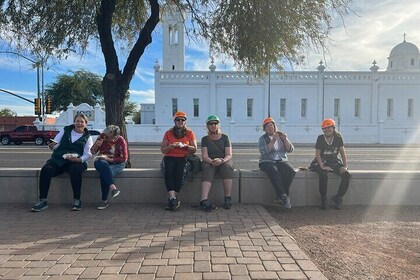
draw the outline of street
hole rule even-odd
[[[420,146],[384,145],[350,145],[346,147],[350,170],[419,170],[420,166]],[[36,146],[30,143],[17,146],[12,144],[6,146],[0,145],[0,167],[40,168],[51,155],[51,151],[45,146]],[[158,168],[162,157],[159,144],[153,145],[141,145],[137,143],[129,145],[132,168]],[[233,145],[233,155],[236,169],[258,169],[258,160],[259,154],[257,145],[241,145]],[[307,145],[297,145],[294,152],[289,154],[289,160],[294,167],[307,167],[313,159],[315,154],[314,147]],[[90,161],[89,167],[93,167],[92,161]],[[200,156],[200,149],[198,153]]]

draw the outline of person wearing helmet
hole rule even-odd
[[[288,160],[287,153],[293,152],[294,148],[293,144],[290,141],[285,133],[278,131],[275,122],[272,118],[268,117],[263,120],[263,129],[266,133],[259,138],[259,149],[260,155],[259,164],[259,168],[268,175],[276,193],[276,197],[275,202],[287,209],[291,208],[289,193],[289,189],[296,172]]]
[[[176,112],[173,117],[174,125],[172,128],[165,132],[161,145],[161,151],[164,155],[162,162],[165,180],[165,184],[167,189],[169,198],[165,209],[175,211],[180,207],[180,201],[176,198],[184,182],[185,177],[186,163],[185,156],[190,153],[193,154],[197,151],[197,141],[194,132],[186,126],[187,115],[183,112]]]
[[[313,160],[309,169],[318,173],[319,175],[319,190],[321,197],[321,209],[326,210],[328,209],[327,189],[328,177],[328,172],[332,172],[340,176],[341,179],[337,194],[333,196],[334,205],[336,209],[340,209],[343,201],[343,197],[349,186],[351,175],[348,170],[347,157],[342,136],[336,129],[336,125],[334,120],[329,118],[322,121],[321,126],[323,134],[319,135],[315,144],[316,156],[314,160]]]
[[[232,188],[232,179],[234,167],[233,167],[231,143],[229,137],[221,132],[220,127],[220,119],[215,115],[209,115],[206,121],[206,126],[208,135],[203,137],[201,141],[201,149],[203,162],[202,163],[202,194],[200,202],[200,208],[205,211],[211,211],[216,208],[208,200],[208,196],[214,177],[215,173],[219,173],[222,179],[224,190],[224,202],[223,207],[229,210],[232,206],[231,194]]]

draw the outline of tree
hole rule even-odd
[[[106,123],[120,125],[124,136],[126,136],[123,111],[124,103],[127,98],[129,86],[138,63],[146,48],[152,41],[152,34],[159,21],[160,6],[167,1],[149,0],[76,0],[72,1],[58,0],[53,1],[33,0],[0,0],[0,25],[2,32],[0,36],[18,49],[29,50],[34,53],[64,57],[69,53],[75,51],[83,52],[92,41],[98,37],[104,57],[106,69],[102,82],[106,112]],[[168,0],[169,7],[188,8],[191,16],[191,36],[199,35],[210,42],[213,55],[225,54],[230,58],[234,59],[238,67],[259,75],[265,75],[272,66],[281,67],[285,59],[293,63],[300,63],[305,47],[324,48],[326,40],[331,29],[331,23],[335,13],[341,16],[347,13],[347,5],[350,0],[318,0],[296,1],[260,0]],[[124,45],[132,45],[124,66],[120,67],[114,41],[124,39]]]
[[[8,108],[3,108],[1,109],[0,110],[0,115],[1,117],[5,117],[16,116],[17,114],[17,113]]]
[[[66,74],[61,74],[57,76],[56,81],[46,87],[45,93],[47,97],[51,97],[52,103],[52,111],[59,111],[66,110],[70,103],[77,105],[82,103],[86,103],[92,106],[99,104],[104,107],[104,99],[102,85],[102,78],[98,75],[88,71],[82,70],[78,70],[68,75]],[[132,115],[137,111],[137,105],[133,102],[126,100],[125,103],[123,113],[124,117]]]
[[[69,75],[65,74],[61,74],[57,76],[56,81],[46,87],[45,93],[47,97],[51,97],[52,103],[52,111],[59,111],[66,110],[68,105],[73,102],[74,106],[85,102],[93,107],[96,103],[103,104],[103,92],[101,82],[102,80],[100,76],[84,70],[80,70],[73,72]]]

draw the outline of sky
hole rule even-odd
[[[331,33],[328,48],[329,52],[325,55],[314,52],[307,53],[304,64],[294,67],[294,71],[315,71],[321,59],[327,67],[326,71],[368,71],[375,59],[380,72],[386,70],[388,62],[388,57],[392,48],[404,40],[403,34],[406,34],[406,41],[420,47],[420,20],[418,16],[420,12],[420,6],[417,0],[353,0],[349,7],[354,11],[344,17],[344,25],[338,17]],[[17,94],[31,100],[37,96],[37,87],[36,68],[32,68],[32,63],[16,55],[0,53],[0,88]],[[158,27],[153,36],[153,42],[147,48],[138,64],[137,69],[130,86],[130,101],[137,103],[154,103],[154,71],[153,66],[157,60],[162,62],[162,47],[161,32]],[[68,59],[51,65],[44,69],[44,86],[53,83],[58,74],[69,74],[73,71],[83,69],[103,76],[105,70],[103,57],[99,45],[92,44],[89,48],[87,54],[82,58],[75,54],[68,57]],[[210,64],[209,52],[206,42],[197,42],[186,39],[185,62],[185,71],[207,71]],[[0,91],[0,109],[9,108],[20,116],[30,116],[34,114],[33,104]],[[235,70],[233,62],[215,56],[216,71],[224,71]],[[120,55],[120,67],[123,68],[125,55]],[[7,51],[2,43],[0,45],[0,51]]]

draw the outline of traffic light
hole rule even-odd
[[[46,114],[51,114],[52,112],[52,101],[51,97],[47,97],[46,110]]]
[[[34,105],[35,115],[39,115],[37,116],[41,115],[41,99],[39,98],[34,98]]]

